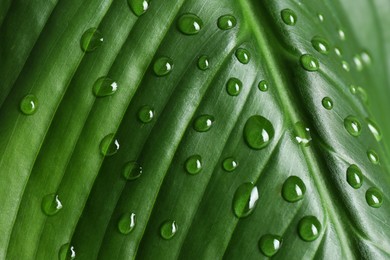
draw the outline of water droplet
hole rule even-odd
[[[205,114],[198,117],[194,120],[193,127],[196,131],[201,132],[205,132],[209,130],[212,126],[215,120],[213,116]]]
[[[352,85],[350,85],[349,88],[350,92],[355,95],[357,91],[357,90],[356,86]]]
[[[196,15],[191,13],[188,13],[181,15],[178,21],[177,25],[180,31],[184,34],[189,35],[193,35],[197,34],[201,30],[203,26],[203,21]]]
[[[298,143],[299,144],[305,147],[309,146],[312,140],[311,134],[310,132],[310,128],[309,128],[302,122],[297,122],[295,125],[294,130],[295,134],[295,138]]]
[[[239,79],[235,78],[231,78],[227,81],[226,88],[226,89],[229,95],[234,96],[240,95],[239,94],[240,92],[242,87],[242,83]]]
[[[75,246],[71,246],[69,243],[65,243],[67,244],[62,245],[59,251],[58,258],[59,256],[59,260],[64,260],[75,259],[76,255],[76,253],[74,247]]]
[[[357,165],[353,164],[349,166],[347,170],[347,181],[352,188],[357,189],[361,187],[363,182],[363,177],[362,173],[360,169]]]
[[[270,142],[274,135],[274,129],[272,123],[267,119],[259,115],[254,115],[249,118],[246,123],[244,127],[244,138],[246,142],[252,149],[259,150],[264,148],[269,145]]]
[[[342,55],[341,50],[340,49],[336,47],[334,50],[337,56],[341,57]]]
[[[163,57],[159,57],[154,63],[153,67],[154,73],[158,76],[164,76],[169,74],[172,70],[174,65],[172,59],[164,56]]]
[[[257,187],[252,183],[251,182],[247,182],[240,185],[237,189],[234,195],[233,202],[233,209],[235,214],[238,218],[242,218],[246,217],[252,213],[257,203],[259,196]]]
[[[357,93],[358,97],[363,103],[368,104],[368,95],[366,91],[362,87],[358,86],[356,90],[356,95]]]
[[[355,55],[353,58],[353,61],[355,65],[357,70],[360,71],[363,69],[363,64],[360,56],[359,55]]]
[[[124,165],[123,172],[123,177],[127,180],[131,181],[132,180],[138,179],[141,175],[143,170],[141,165],[138,163],[134,161],[129,161]]]
[[[370,148],[367,152],[368,159],[369,159],[371,163],[375,164],[379,164],[379,157],[375,151],[371,149]]]
[[[238,166],[238,162],[232,157],[228,157],[230,158],[226,158],[223,162],[222,165],[224,170],[230,172],[234,171]]]
[[[131,9],[134,13],[136,16],[140,16],[146,12],[149,6],[149,4],[150,0],[129,0],[127,1]]]
[[[100,144],[100,149],[101,153],[105,156],[111,156],[115,154],[116,154],[119,149],[120,145],[119,146],[119,141],[116,139],[114,134],[107,134],[102,140]]]
[[[62,208],[63,207],[58,195],[54,194],[50,194],[43,197],[41,205],[43,211],[46,215],[51,216],[57,214]]]
[[[375,187],[371,187],[366,191],[366,195],[365,195],[368,205],[372,207],[377,208],[381,207],[381,206],[383,202],[383,195],[381,191],[377,188]]]
[[[80,41],[81,47],[84,52],[91,52],[95,50],[103,44],[103,36],[100,31],[96,28],[91,28],[87,30],[86,30],[82,36]]]
[[[277,253],[280,248],[282,244],[282,238],[279,236],[270,234],[266,234],[261,237],[259,241],[259,247],[261,251],[265,256],[270,257],[271,257]]]
[[[124,213],[120,218],[118,224],[118,228],[119,232],[125,235],[126,235],[132,232],[136,224],[136,217],[135,213]]]
[[[202,169],[202,159],[200,155],[192,155],[186,160],[185,164],[185,168],[188,173],[192,175],[198,174]]]
[[[35,113],[38,107],[38,100],[35,95],[30,94],[28,95],[27,95],[21,100],[20,105],[20,109],[23,114],[27,115],[31,115]]]
[[[298,201],[302,199],[306,191],[306,187],[304,183],[299,177],[295,176],[291,176],[286,179],[286,180],[283,185],[282,190],[282,195],[285,200],[289,202],[294,202]]]
[[[298,225],[298,232],[301,238],[306,241],[313,241],[318,238],[322,228],[321,224],[315,216],[304,216],[300,221]]]
[[[361,56],[363,62],[367,65],[371,64],[371,59],[372,61],[371,57],[368,52],[364,51],[362,51],[360,56]]]
[[[114,94],[117,90],[117,83],[113,80],[107,77],[99,77],[101,78],[97,79],[93,86],[93,92],[95,96],[100,97],[108,96]]]
[[[324,97],[322,100],[322,105],[325,109],[330,110],[333,108],[333,102],[331,98],[329,97]]]
[[[341,40],[345,40],[345,34],[343,30],[339,29],[338,32],[339,36]]]
[[[243,48],[238,48],[235,53],[236,58],[243,64],[247,64],[250,60],[250,55],[249,51]]]
[[[309,54],[303,54],[300,58],[300,62],[303,68],[308,71],[316,71],[318,70],[320,65],[317,59],[313,56]]]
[[[323,22],[324,20],[324,18],[322,14],[318,14],[317,16],[320,22]]]
[[[202,70],[207,70],[209,67],[209,60],[208,56],[204,55],[200,57],[199,58],[197,64],[198,68]]]
[[[227,30],[231,29],[235,27],[237,23],[236,18],[232,15],[224,15],[218,18],[217,26],[222,30]]]
[[[177,233],[178,227],[175,221],[169,220],[167,220],[162,224],[160,229],[160,233],[162,237],[163,238],[167,240],[168,240],[174,237],[175,234]]]
[[[329,45],[328,41],[324,38],[319,36],[314,36],[311,41],[313,48],[319,52],[319,53],[324,54],[328,54],[329,50]]]
[[[361,131],[361,124],[359,120],[355,117],[353,116],[349,116],[344,119],[344,126],[348,133],[351,135],[356,137],[360,135]]]
[[[263,80],[259,82],[258,87],[260,91],[266,92],[268,89],[268,82],[265,80]]]
[[[148,123],[152,121],[154,117],[154,109],[151,107],[147,105],[145,105],[141,107],[138,112],[138,119],[143,123]]]
[[[342,67],[345,71],[349,72],[350,71],[350,67],[348,63],[349,62],[343,61],[342,61],[341,65],[342,63]]]
[[[370,131],[375,138],[378,142],[382,139],[382,133],[379,127],[375,122],[368,118],[366,118],[366,121],[368,125],[368,127]]]
[[[297,20],[297,16],[293,10],[289,9],[285,9],[281,11],[281,17],[283,21],[286,25],[288,25],[292,26],[296,24]]]

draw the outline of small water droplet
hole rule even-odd
[[[297,16],[293,10],[289,9],[285,9],[281,11],[281,17],[283,21],[286,25],[288,25],[292,26],[296,24],[297,20]]]
[[[375,164],[379,164],[379,157],[377,153],[372,149],[369,149],[367,152],[368,159],[369,159],[371,163]]]
[[[268,90],[268,82],[265,80],[261,80],[258,85],[259,90],[265,92]]]
[[[105,156],[111,156],[115,154],[116,154],[119,149],[120,145],[119,146],[119,141],[116,139],[114,134],[109,134],[105,136],[100,143],[100,149],[101,153]]]
[[[91,28],[87,30],[86,30],[82,36],[80,41],[81,47],[84,52],[91,52],[95,50],[103,44],[103,36],[100,31],[96,28]]]
[[[149,4],[150,0],[129,0],[127,1],[131,9],[136,16],[140,16],[146,12],[149,7]]]
[[[224,15],[218,18],[217,26],[222,30],[227,30],[231,29],[235,27],[237,23],[236,18],[232,15]]]
[[[357,189],[361,187],[363,183],[363,175],[360,169],[357,165],[353,164],[349,166],[347,170],[347,177],[346,175],[347,181],[352,188]]]
[[[358,97],[363,103],[368,104],[368,95],[366,91],[366,90],[359,86],[356,89],[356,93]]]
[[[302,199],[303,199],[304,195],[306,191],[306,187],[304,183],[299,177],[295,176],[291,176],[286,179],[286,180],[283,185],[282,190],[282,195],[285,200],[289,202],[296,202]]]
[[[328,54],[329,50],[329,45],[328,41],[324,38],[320,36],[314,36],[311,41],[313,48],[317,51],[322,54]]]
[[[350,92],[355,95],[357,93],[357,89],[356,86],[352,85],[350,85],[349,88]]]
[[[235,53],[236,58],[243,64],[245,64],[249,63],[250,59],[250,55],[249,51],[243,48],[238,48]]]
[[[124,213],[120,218],[118,222],[118,228],[119,232],[125,235],[126,235],[132,232],[136,224],[136,217],[135,213]]]
[[[35,113],[38,107],[38,100],[35,95],[29,94],[30,95],[26,95],[21,101],[19,106],[22,113],[26,115],[31,115]]]
[[[147,105],[145,105],[141,107],[138,112],[138,119],[143,123],[148,123],[152,121],[155,113],[153,108]]]
[[[381,207],[381,206],[383,202],[383,195],[381,191],[377,188],[376,187],[372,187],[367,190],[365,195],[368,205],[372,207],[377,208]]]
[[[191,13],[187,13],[182,15],[181,15],[179,19],[178,20],[177,25],[180,31],[184,34],[189,35],[193,35],[197,34],[201,30],[203,26],[203,21],[196,15]]]
[[[295,125],[294,130],[295,134],[295,138],[298,143],[299,144],[305,147],[309,146],[312,140],[311,134],[310,132],[310,128],[309,128],[302,122],[297,122]]]
[[[337,56],[341,57],[342,55],[341,50],[340,49],[336,47],[334,50]]]
[[[374,121],[369,118],[366,118],[366,121],[368,125],[368,127],[370,131],[375,138],[378,142],[381,141],[382,137],[382,133],[379,127]]]
[[[370,54],[366,51],[362,51],[360,55],[361,57],[363,62],[367,65],[371,64],[372,59],[371,58]]]
[[[161,225],[160,230],[161,237],[167,240],[168,240],[174,237],[175,234],[177,233],[178,227],[175,221],[169,220],[167,220]]]
[[[313,56],[309,54],[303,54],[300,58],[300,62],[303,68],[308,71],[316,71],[319,69],[320,65],[317,59]]]
[[[360,71],[363,69],[363,64],[360,56],[359,55],[355,55],[353,58],[353,61],[357,70]]]
[[[343,30],[339,29],[338,32],[338,34],[341,40],[345,40],[345,34]]]
[[[130,181],[133,180],[138,179],[141,175],[143,170],[141,165],[138,163],[134,161],[128,161],[124,166],[122,174],[125,179]]]
[[[348,72],[350,71],[350,67],[348,63],[349,62],[344,61],[343,60],[341,64],[343,69]]]
[[[298,225],[298,232],[300,237],[305,241],[313,241],[319,237],[322,228],[321,224],[315,216],[304,216],[300,221]]]
[[[116,82],[113,80],[107,77],[101,77],[97,79],[93,86],[93,92],[95,96],[100,97],[108,96],[114,94],[117,90],[118,87]]]
[[[232,157],[231,157],[224,159],[224,160],[222,164],[224,170],[230,172],[234,171],[238,166],[238,162]]]
[[[42,200],[41,207],[43,211],[46,215],[51,216],[56,214],[61,210],[63,206],[57,194],[49,194],[45,196],[44,196]]]
[[[202,160],[201,156],[196,154],[197,155],[193,155],[188,158],[185,163],[185,168],[188,174],[195,175],[201,172],[203,166],[202,164]]]
[[[201,132],[205,132],[209,130],[212,126],[215,120],[213,116],[205,114],[203,115],[201,115],[194,120],[193,127],[196,131]]]
[[[355,117],[350,115],[344,119],[344,126],[348,133],[351,135],[356,137],[360,135],[361,131],[361,124],[359,120]]]
[[[274,135],[274,128],[271,122],[267,119],[259,115],[254,115],[249,118],[246,123],[244,127],[244,138],[249,147],[253,149],[258,150],[262,149],[269,145],[270,142]]]
[[[240,185],[237,189],[234,195],[233,202],[233,209],[235,214],[238,218],[242,218],[246,217],[252,213],[257,203],[259,196],[257,187],[252,183],[251,182],[247,182]]]
[[[322,105],[325,109],[330,110],[333,108],[333,102],[331,98],[329,97],[324,97],[322,100]]]
[[[322,14],[318,14],[317,16],[320,22],[323,22],[324,20],[324,18]]]
[[[76,252],[74,248],[74,246],[72,246],[68,243],[65,244],[60,247],[60,248],[58,256],[59,260],[66,260],[75,259],[76,257]]]
[[[202,70],[207,70],[209,67],[209,60],[208,56],[204,55],[200,57],[199,58],[197,64],[198,68]]]
[[[165,76],[169,74],[172,70],[174,65],[172,59],[168,58],[169,57],[161,56],[163,57],[159,57],[154,63],[153,68],[154,73],[158,76]]]
[[[229,95],[234,96],[240,95],[239,94],[240,92],[242,87],[242,83],[239,79],[235,78],[231,78],[227,81],[226,85],[226,89]]]
[[[259,241],[259,247],[261,251],[265,256],[270,257],[271,257],[277,253],[280,248],[282,244],[282,238],[279,236],[270,234],[266,234],[261,237]]]

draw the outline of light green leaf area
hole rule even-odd
[[[322,1],[252,0],[226,1],[208,0],[149,1],[145,0],[43,1],[3,0],[0,7],[0,259],[201,259],[338,259],[390,259],[390,177],[389,173],[390,123],[387,117],[389,92],[389,34],[384,25],[389,4],[382,0],[370,5],[367,1]]]

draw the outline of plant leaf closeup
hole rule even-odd
[[[228,1],[185,0],[171,1],[122,0],[76,1],[38,1],[4,0],[0,5],[0,259],[267,259],[390,259],[390,177],[389,173],[390,121],[384,111],[389,111],[390,36],[384,25],[388,22],[389,2],[379,0],[374,3],[365,0],[351,1],[250,0]]]

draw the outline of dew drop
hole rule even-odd
[[[366,91],[362,87],[358,86],[356,90],[356,95],[357,93],[358,97],[363,103],[368,104],[368,96]]]
[[[337,56],[341,57],[342,55],[341,50],[340,49],[336,47],[334,50]]]
[[[329,97],[324,97],[322,100],[322,105],[325,109],[330,110],[333,108],[333,102],[331,98]]]
[[[227,14],[229,15],[224,15],[218,18],[217,25],[219,29],[223,30],[227,30],[231,29],[235,27],[237,23],[236,18],[232,15]]]
[[[240,185],[237,189],[234,195],[233,202],[233,208],[235,215],[239,218],[243,218],[249,216],[253,211],[257,203],[259,196],[257,187],[252,183],[251,182],[247,182]]]
[[[363,175],[360,169],[357,165],[353,164],[349,166],[347,170],[347,177],[346,175],[347,181],[352,188],[357,189],[361,187],[363,183]]]
[[[199,58],[197,64],[198,68],[201,70],[205,70],[209,69],[209,60],[208,56],[204,55],[200,57]]]
[[[282,238],[279,236],[270,234],[266,234],[261,237],[259,241],[259,248],[264,255],[268,257],[271,257],[277,253],[280,248],[282,244]]]
[[[58,255],[59,260],[66,260],[75,259],[76,257],[76,252],[74,248],[74,246],[72,246],[68,243],[65,244],[60,247],[60,249]]]
[[[193,127],[196,131],[201,132],[205,132],[209,130],[212,126],[215,120],[213,116],[205,114],[203,115],[201,115],[195,119],[193,123]]]
[[[371,58],[371,57],[368,52],[364,51],[363,52],[362,51],[360,55],[361,57],[363,62],[367,65],[371,64],[372,59]]]
[[[357,70],[360,71],[363,69],[363,64],[360,56],[359,55],[355,55],[353,58],[353,61]]]
[[[295,125],[294,130],[295,134],[295,138],[298,143],[299,144],[305,147],[309,146],[311,143],[312,139],[310,131],[310,127],[309,129],[303,122],[297,122]]]
[[[124,213],[120,218],[118,222],[118,228],[119,232],[125,235],[126,235],[132,232],[136,224],[136,217],[135,213]]]
[[[101,78],[97,79],[93,86],[93,92],[95,96],[100,97],[108,96],[114,94],[117,90],[118,86],[116,82],[113,80],[107,77],[99,77]]]
[[[153,68],[154,73],[158,76],[165,76],[169,74],[172,70],[174,65],[172,59],[164,56],[163,57],[159,57],[154,63]]]
[[[311,41],[313,48],[317,51],[322,54],[328,54],[329,50],[329,45],[328,41],[324,38],[319,36],[314,36]]]
[[[41,206],[43,211],[46,215],[51,216],[57,214],[62,208],[63,207],[61,202],[57,194],[49,194],[45,196],[44,196],[42,200]]]
[[[321,231],[321,224],[315,216],[304,216],[300,221],[298,225],[298,232],[300,237],[305,241],[313,241],[318,238]]]
[[[250,59],[250,55],[249,51],[243,48],[238,48],[235,53],[236,58],[243,64],[245,64],[249,63]]]
[[[238,166],[238,162],[232,157],[231,157],[224,159],[224,160],[222,164],[224,170],[230,172],[234,171]]]
[[[127,1],[131,9],[136,16],[140,16],[146,12],[149,7],[149,4],[150,0],[129,0]]]
[[[26,115],[31,115],[35,113],[38,107],[38,100],[35,95],[29,94],[30,95],[26,95],[20,102],[20,106],[19,107],[22,113]]]
[[[155,113],[153,108],[147,105],[145,105],[141,107],[138,112],[138,119],[143,123],[148,123],[152,121]]]
[[[95,50],[103,44],[103,36],[100,31],[96,28],[91,28],[87,30],[86,30],[82,36],[80,41],[81,47],[84,52],[91,52]]]
[[[199,33],[203,26],[203,21],[196,15],[191,13],[188,13],[181,15],[179,19],[178,20],[177,25],[179,29],[183,34],[190,35],[194,35]]]
[[[195,175],[201,172],[203,166],[202,164],[202,160],[201,156],[196,154],[197,155],[193,155],[188,158],[187,159],[185,163],[185,168],[188,174]]]
[[[377,188],[376,187],[372,187],[367,190],[365,195],[368,205],[372,207],[377,208],[381,207],[381,206],[383,202],[383,195],[381,191]]]
[[[317,16],[320,22],[323,22],[324,20],[324,18],[322,14],[318,14]]]
[[[116,139],[114,134],[109,134],[105,136],[100,143],[100,149],[101,153],[105,156],[111,156],[115,154],[116,154],[119,149],[120,145],[119,146],[119,141]]]
[[[353,116],[349,116],[344,119],[344,126],[348,133],[351,135],[356,137],[360,135],[361,131],[361,124],[359,120],[355,117]]]
[[[297,20],[297,16],[293,10],[289,9],[285,9],[281,11],[281,17],[283,21],[286,25],[288,25],[292,26],[296,24]]]
[[[378,155],[374,150],[370,149],[367,152],[368,159],[369,159],[371,163],[375,164],[379,164],[379,157]]]
[[[268,89],[268,82],[265,80],[261,80],[258,85],[259,90],[263,92],[266,92]]]
[[[269,145],[270,142],[274,135],[274,128],[271,122],[267,119],[259,115],[254,115],[249,118],[246,123],[244,127],[244,138],[249,147],[253,149],[258,150],[262,149]]]
[[[382,133],[379,127],[375,122],[368,118],[366,118],[366,121],[368,125],[368,127],[370,131],[375,138],[378,142],[381,141],[382,137]]]
[[[338,32],[339,36],[341,40],[345,40],[345,34],[343,30],[339,29]]]
[[[356,86],[352,85],[350,85],[349,88],[350,92],[354,95],[357,93],[357,89]]]
[[[231,78],[227,81],[226,85],[226,89],[229,95],[234,96],[238,96],[240,92],[242,87],[242,83],[239,79],[235,78]]]
[[[350,67],[348,63],[349,62],[344,61],[343,60],[341,64],[343,69],[348,72],[350,71]]]
[[[142,166],[138,163],[134,161],[128,161],[124,166],[122,174],[125,179],[131,181],[139,178],[141,175],[143,171],[143,170]]]
[[[316,71],[318,70],[320,66],[318,60],[313,56],[309,54],[303,54],[300,58],[300,62],[303,68],[308,71]]]
[[[175,234],[177,233],[178,227],[175,221],[170,220],[166,220],[161,226],[160,229],[160,233],[161,237],[167,240],[168,240],[174,237]]]
[[[302,199],[303,199],[304,195],[306,191],[306,187],[304,183],[299,177],[295,176],[291,176],[286,179],[286,180],[283,185],[282,190],[282,195],[285,200],[289,202],[296,202]]]

